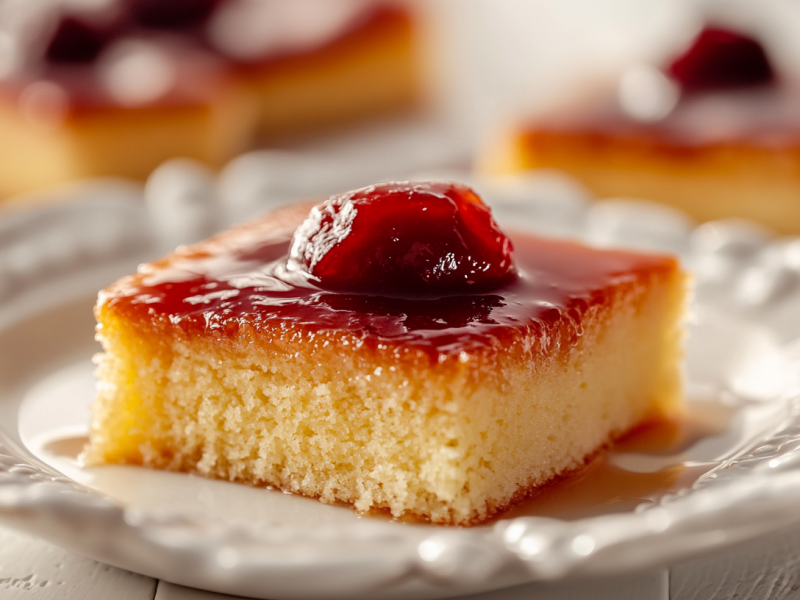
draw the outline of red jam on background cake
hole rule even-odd
[[[361,512],[380,510],[442,524],[480,524],[565,472],[579,468],[593,454],[635,426],[675,415],[681,408],[680,360],[686,277],[672,257],[592,249],[575,243],[502,232],[479,197],[467,187],[449,182],[380,184],[333,197],[318,206],[292,205],[150,263],[101,292],[96,308],[98,336],[104,348],[96,370],[100,381],[85,458],[88,464],[133,464],[282,489],[330,503],[346,503]]]
[[[0,14],[0,197],[79,178],[112,175],[144,179],[162,161],[177,156],[193,158],[218,166],[250,147],[256,138],[324,126],[412,104],[417,92],[413,17],[403,5],[365,0],[108,0],[83,6],[67,1],[15,3],[15,11]]]
[[[800,234],[800,122],[798,81],[778,71],[759,41],[741,33],[710,26],[700,32],[690,46],[661,69],[640,66],[625,73],[613,93],[600,94],[588,102],[547,113],[506,133],[487,151],[483,168],[495,172],[512,172],[534,168],[556,168],[576,177],[600,197],[632,197],[669,203],[702,221],[735,216],[755,220],[783,233]]]

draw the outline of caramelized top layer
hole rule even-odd
[[[513,235],[519,278],[494,292],[424,297],[412,295],[378,296],[361,293],[334,293],[314,287],[305,280],[296,283],[284,269],[289,243],[294,231],[308,213],[310,204],[284,208],[252,223],[232,229],[194,246],[182,248],[161,260],[143,265],[138,273],[118,281],[100,294],[97,311],[101,323],[110,315],[137,329],[141,334],[201,336],[219,340],[265,340],[334,339],[352,347],[366,345],[382,350],[401,347],[420,350],[434,362],[501,343],[518,343],[524,352],[544,353],[573,346],[582,333],[583,320],[591,310],[608,308],[621,298],[636,300],[636,295],[649,288],[654,281],[677,271],[676,261],[670,257],[591,249],[577,244],[523,235]]]

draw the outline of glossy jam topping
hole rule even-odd
[[[697,37],[687,51],[674,60],[668,68],[669,75],[680,84],[683,89],[690,92],[745,87],[770,83],[774,80],[774,73],[764,49],[759,42],[752,38],[726,29],[707,27]]]
[[[652,279],[674,271],[677,263],[670,257],[595,250],[574,243],[512,234],[518,278],[494,292],[443,293],[437,296],[410,291],[390,296],[358,292],[338,293],[325,290],[285,269],[291,235],[308,213],[310,205],[286,208],[246,227],[231,230],[198,246],[182,249],[163,260],[144,265],[136,275],[122,280],[101,294],[98,309],[118,315],[133,326],[152,333],[154,338],[173,332],[221,340],[292,338],[313,344],[346,343],[349,349],[366,344],[377,350],[393,352],[417,349],[435,362],[471,349],[493,347],[504,352],[549,353],[570,348],[582,334],[585,313],[608,305],[614,297],[648,286]]]
[[[469,187],[450,182],[401,183],[382,184],[335,196],[313,209],[294,235],[290,255],[290,268],[305,274],[321,288],[337,291],[349,291],[383,294],[409,293],[434,294],[495,290],[517,278],[512,259],[512,244],[494,221],[488,208]]]

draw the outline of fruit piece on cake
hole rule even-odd
[[[149,263],[100,293],[96,308],[98,338],[105,349],[98,362],[99,393],[92,410],[91,437],[84,456],[88,464],[133,464],[276,488],[365,511],[378,510],[444,524],[480,524],[562,474],[581,467],[592,455],[638,424],[675,415],[681,408],[680,355],[687,278],[672,257],[593,249],[574,243],[501,231],[487,207],[471,189],[453,182],[384,183],[332,197],[323,204],[290,206]]]
[[[797,79],[780,72],[759,40],[739,32],[709,25],[696,36],[691,45],[660,68],[644,64],[626,71],[611,89],[599,90],[589,98],[542,114],[499,135],[482,160],[482,169],[491,172],[512,172],[537,168],[556,168],[576,177],[599,197],[629,197],[660,201],[675,206],[701,221],[730,217],[750,218],[783,233],[800,233],[800,119],[796,108],[800,99]]]

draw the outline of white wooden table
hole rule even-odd
[[[552,585],[535,584],[469,597],[473,600],[781,600],[800,599],[800,527],[768,536],[741,546],[665,569],[612,579]],[[34,599],[99,600],[225,600],[233,597],[181,587],[101,564],[25,534],[0,527],[0,600]]]

